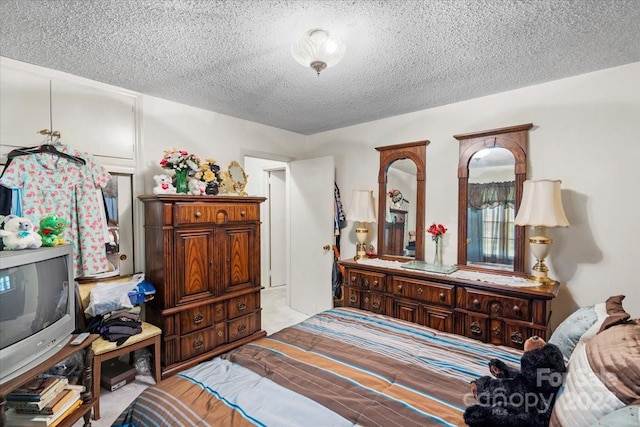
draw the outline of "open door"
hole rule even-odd
[[[312,315],[333,307],[332,286],[332,270],[334,255],[332,249],[335,239],[333,231],[334,215],[334,185],[335,171],[334,159],[332,156],[290,162],[290,279],[289,284],[290,308],[308,315]]]

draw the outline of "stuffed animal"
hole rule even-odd
[[[541,338],[535,336],[526,340],[520,364],[521,371],[510,368],[501,360],[493,359],[489,363],[489,369],[493,376],[484,376],[471,383],[471,388],[479,403],[467,408],[464,414],[464,420],[471,427],[516,426],[539,427],[548,425],[557,393],[563,383],[566,369],[562,353],[557,346],[547,343]]]
[[[38,248],[42,246],[41,236],[36,232],[32,221],[27,218],[21,217],[14,215],[9,215],[4,218],[4,229],[0,231],[0,236],[2,236],[5,251],[6,250],[13,250]]]
[[[65,219],[54,214],[51,214],[44,217],[40,220],[38,232],[42,239],[42,246],[49,247],[54,247],[61,244],[65,244],[66,242],[62,235],[67,224]]]
[[[188,182],[189,194],[194,195],[205,195],[206,193],[207,183],[196,179],[192,179]]]
[[[153,189],[153,194],[176,194],[176,189],[172,183],[172,179],[170,176],[163,174],[153,176],[155,181],[156,185]]]

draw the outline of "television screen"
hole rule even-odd
[[[0,350],[5,348],[32,335],[59,320],[68,312],[69,294],[68,270],[63,256],[10,268],[0,268]]]

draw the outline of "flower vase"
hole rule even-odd
[[[176,193],[188,194],[189,189],[188,191],[187,176],[187,169],[177,169],[175,172],[175,181]]]
[[[217,183],[209,182],[211,183],[208,183],[205,189],[205,194],[210,195],[217,195],[219,192],[219,188]]]
[[[442,266],[443,264],[443,259],[442,238],[440,237],[435,239],[435,251],[434,260],[433,264],[436,266]]]

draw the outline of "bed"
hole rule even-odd
[[[255,425],[274,426],[415,426],[436,425],[453,426],[464,425],[463,410],[475,401],[469,387],[470,380],[488,374],[487,362],[495,356],[518,367],[521,354],[519,350],[491,345],[456,335],[444,333],[385,316],[349,308],[336,308],[316,315],[304,321],[175,375],[144,391],[115,421],[114,426],[170,426],[190,425],[233,426]]]

